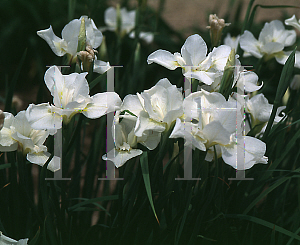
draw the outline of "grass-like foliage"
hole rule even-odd
[[[300,6],[276,6],[256,5],[256,1],[230,1],[231,5],[237,6],[236,12],[228,12],[224,19],[230,26],[215,16],[210,16],[210,29],[194,28],[194,34],[186,39],[183,33],[171,28],[161,17],[165,0],[159,0],[159,12],[152,9],[145,0],[138,0],[130,5],[130,1],[124,0],[114,9],[115,26],[104,21],[110,1],[100,0],[79,1],[39,0],[3,1],[0,5],[0,32],[1,74],[0,101],[2,110],[0,120],[0,206],[0,244],[59,245],[101,244],[106,245],[151,245],[235,244],[248,245],[300,244],[300,90],[299,39],[293,26],[285,25],[281,36],[286,35],[283,41],[275,40],[270,33],[258,36],[266,28],[279,28],[278,22],[258,23],[255,18],[257,9],[279,11]],[[73,53],[66,33],[60,34],[64,27],[75,18],[78,32]],[[58,174],[54,161],[59,147],[63,180],[50,180]],[[241,38],[236,47],[223,46],[227,33]],[[62,41],[48,42],[43,31],[50,27]],[[98,45],[91,43],[97,39],[88,35],[92,23],[90,17],[95,24],[94,35],[104,35]],[[130,23],[124,23],[123,7],[136,12]],[[245,154],[245,171],[234,160],[240,154]],[[249,4],[245,17],[241,15],[241,4]],[[201,113],[196,117],[191,112],[196,104]],[[100,72],[94,71],[108,65],[116,67]],[[251,66],[238,71],[239,64]],[[22,104],[16,100],[16,95],[23,99]],[[227,112],[210,112],[222,108]],[[110,129],[113,125],[115,132],[112,138]],[[113,91],[108,83],[113,78]],[[229,112],[233,104],[238,110]],[[113,163],[119,168],[110,171]],[[52,66],[66,66],[60,70]],[[239,104],[242,97],[245,103]],[[243,74],[245,80],[239,78]]]

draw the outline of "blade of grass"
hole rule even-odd
[[[97,205],[95,203],[102,201],[108,201],[117,200],[119,198],[118,195],[110,195],[112,196],[107,196],[95,198],[87,200],[84,201],[72,206],[68,208],[68,211],[73,211],[78,208],[88,204],[93,204]]]
[[[152,197],[150,181],[149,173],[148,162],[148,157],[147,152],[144,152],[140,158],[141,168],[145,185],[146,190],[149,201],[154,214],[156,219],[159,225],[159,221],[157,216],[155,210]]]
[[[265,141],[267,137],[268,136],[274,121],[276,114],[278,108],[282,100],[282,98],[286,91],[290,83],[292,78],[295,61],[295,54],[297,47],[295,47],[295,48],[287,60],[283,68],[280,79],[277,89],[273,107],[271,115],[267,125],[267,127],[263,136],[263,141]]]
[[[280,8],[300,8],[300,7],[295,6],[291,5],[264,5],[259,4],[255,5],[251,13],[249,20],[247,24],[246,29],[247,30],[251,29],[251,27],[253,23],[255,14],[258,7],[265,8],[265,9]]]
[[[292,232],[281,227],[276,225],[275,224],[259,218],[247,215],[241,214],[225,214],[225,217],[229,218],[233,218],[245,220],[250,221],[257,224],[261,225],[281,233],[294,239],[296,239],[300,241],[300,236],[297,235]]]

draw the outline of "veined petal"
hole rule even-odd
[[[158,50],[149,55],[147,60],[148,64],[154,63],[153,62],[163,66],[171,70],[175,70],[178,66],[177,61],[173,54],[172,54],[168,51],[162,50]]]
[[[12,133],[10,129],[5,127],[0,131],[0,145],[4,147],[7,147],[12,145],[16,143],[16,140],[12,138],[11,133]]]
[[[31,127],[26,117],[25,112],[26,111],[20,111],[15,117],[15,119],[12,124],[12,125],[15,129],[18,132],[25,136],[29,136],[31,131]]]
[[[250,169],[254,164],[259,163],[267,164],[268,158],[264,156],[266,149],[266,144],[260,140],[253,137],[245,136],[239,136],[243,138],[238,139],[237,144],[234,143],[227,146],[221,146],[222,153],[222,157],[224,162],[239,170]],[[245,154],[237,154],[237,151],[239,151]]]
[[[46,41],[52,50],[57,56],[61,56],[65,55],[68,51],[68,47],[66,41],[56,36],[53,31],[51,24],[50,27],[48,29],[44,30],[37,31],[37,35],[38,35]]]
[[[63,91],[63,87],[62,80],[63,82],[63,77],[60,71],[57,66],[51,66],[46,72],[44,76],[44,80],[47,87],[51,93],[52,96],[55,97],[59,97],[59,93],[60,95]],[[59,101],[54,101],[54,105],[55,103],[60,103]]]
[[[207,46],[205,42],[202,37],[197,34],[195,34],[188,37],[185,42],[181,49],[181,54],[187,65],[193,66],[197,66],[206,58],[207,52]]]
[[[62,33],[62,38],[66,41],[67,45],[67,53],[71,54],[72,56],[76,55],[77,51],[78,41],[79,30],[80,31],[81,20],[77,19],[75,19],[71,21],[63,28]]]
[[[212,121],[212,122],[204,126],[202,133],[204,134],[206,139],[207,139],[209,146],[207,146],[208,148],[212,145],[216,144],[225,145],[229,144],[230,140],[230,135],[231,135],[222,125],[219,121]]]
[[[102,156],[102,159],[106,161],[108,160],[113,162],[117,168],[121,167],[123,165],[130,159],[140,155],[144,152],[143,151],[138,149],[132,149],[129,151],[119,151],[114,148],[111,151],[106,154]]]
[[[49,105],[49,103],[45,103],[37,105],[31,104],[30,104],[26,111],[26,116],[32,128],[40,130],[45,129],[47,129],[56,130],[61,128],[62,124],[61,109]]]
[[[203,71],[195,71],[191,72],[187,72],[183,74],[186,77],[190,78],[194,78],[205,84],[210,85],[212,84],[216,76],[216,73]]]
[[[247,92],[253,92],[259,90],[263,85],[262,83],[260,86],[256,85],[258,81],[258,77],[256,74],[256,73],[249,71],[245,72],[241,72],[239,75],[237,82],[237,87],[245,88],[243,89]]]
[[[127,94],[123,100],[120,111],[127,110],[128,110],[134,114],[138,117],[140,113],[143,109],[143,107],[137,95],[133,95],[129,94],[128,96]]]
[[[93,20],[93,19],[86,17],[88,16],[83,16],[79,19],[81,22],[81,18],[85,18],[86,37],[86,40],[89,45],[94,49],[98,48],[102,42],[103,36],[101,32],[96,26]]]
[[[213,68],[219,71],[224,71],[224,68],[227,62],[229,55],[231,51],[231,47],[226,45],[222,45],[218,47],[213,49],[213,50],[209,55],[211,59],[213,64]]]
[[[92,101],[92,102],[88,104],[82,113],[87,117],[92,119],[94,118],[98,118],[106,114],[114,111],[118,109],[122,102],[118,94],[114,92],[107,92],[105,93],[98,93],[91,97]]]
[[[255,38],[251,32],[247,31],[246,30],[242,36],[241,35],[240,42],[240,46],[244,51],[248,52],[252,55],[257,58],[261,58],[263,56],[258,47],[260,46],[260,45],[257,39],[255,39]]]
[[[284,49],[284,45],[280,43],[276,42],[271,42],[267,43],[261,47],[261,52],[268,54],[271,54],[279,52],[283,50]]]
[[[142,136],[144,137],[138,137],[137,142],[138,143],[140,143],[146,147],[150,150],[154,150],[158,145],[160,141],[161,137],[161,133],[159,132],[152,131],[148,131]]]
[[[135,134],[137,137],[141,137],[147,132],[145,131],[150,131],[163,132],[166,128],[164,124],[157,122],[151,119],[150,118],[148,113],[143,111],[142,111],[139,116],[136,123],[135,130]]]

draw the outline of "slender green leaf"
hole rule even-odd
[[[300,236],[297,235],[292,232],[285,229],[279,226],[275,225],[275,224],[259,218],[247,215],[241,214],[225,214],[225,217],[230,218],[235,218],[245,220],[247,220],[258,224],[279,232],[294,239],[296,239],[300,241]]]
[[[273,124],[274,118],[275,120],[276,113],[281,101],[282,101],[282,98],[286,91],[290,83],[292,78],[295,61],[295,54],[297,47],[295,47],[295,48],[287,60],[283,68],[280,79],[277,89],[273,107],[272,111],[267,127],[263,136],[264,141],[267,137]]]
[[[94,204],[101,201],[109,201],[116,200],[120,197],[117,195],[114,195],[110,196],[105,196],[91,199],[87,200],[86,200],[75,205],[68,208],[69,211],[73,211],[78,208],[84,206],[88,204]]]
[[[256,5],[255,5],[252,11],[248,22],[245,30],[247,30],[251,29],[252,23],[253,25],[254,17],[258,7],[264,8],[266,9],[283,8],[299,8],[299,7],[291,5],[264,5],[258,4]]]
[[[154,206],[152,197],[150,181],[149,173],[148,162],[148,157],[147,152],[143,152],[142,156],[140,158],[141,168],[145,185],[146,190],[149,201],[156,219],[159,224],[159,222],[158,217],[157,217]]]

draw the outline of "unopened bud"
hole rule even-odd
[[[86,49],[86,34],[85,23],[85,19],[83,16],[81,19],[80,32],[79,30],[78,41],[78,45],[77,52],[78,52],[82,51]]]
[[[219,19],[216,14],[211,14],[209,17],[209,25],[211,25],[206,27],[209,29],[210,29],[210,35],[213,48],[214,47],[218,46],[221,40],[222,31],[225,26],[229,26],[231,24],[229,23],[225,23],[225,20],[223,19]]]

